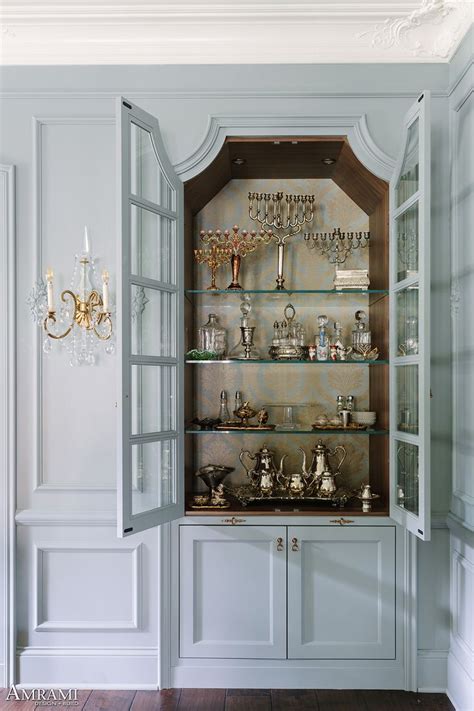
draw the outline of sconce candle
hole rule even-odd
[[[109,313],[109,274],[107,270],[102,271],[103,289],[103,313]]]
[[[48,268],[45,275],[47,286],[47,305],[49,313],[54,311],[54,306],[53,283],[53,272],[51,268]]]

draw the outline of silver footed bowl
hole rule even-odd
[[[219,484],[224,480],[227,475],[234,471],[234,467],[230,467],[222,465],[209,464],[202,467],[196,472],[196,476],[199,476],[206,485],[211,491],[216,489]]]

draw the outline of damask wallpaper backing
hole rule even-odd
[[[357,409],[369,409],[368,368],[358,365],[290,364],[264,365],[247,364],[195,366],[195,416],[217,416],[221,390],[226,389],[231,412],[236,389],[254,406],[268,408],[273,424],[281,418],[282,410],[270,407],[278,402],[296,404],[295,418],[303,428],[309,428],[318,413],[335,415],[336,395],[354,395]],[[285,256],[285,286],[290,292],[252,295],[252,316],[256,327],[255,342],[263,358],[267,358],[275,320],[283,320],[283,310],[289,302],[296,308],[296,318],[305,326],[307,343],[314,342],[318,315],[327,314],[331,331],[336,320],[342,323],[345,340],[349,344],[356,309],[368,310],[368,298],[358,295],[291,294],[291,289],[333,289],[334,268],[326,258],[309,250],[301,233],[288,240]],[[315,219],[307,231],[331,232],[335,226],[344,231],[368,231],[368,217],[333,181],[320,179],[262,180],[232,180],[197,214],[194,225],[195,247],[202,246],[199,234],[200,229],[232,228],[234,224],[247,229],[259,228],[248,216],[248,192],[275,192],[315,194]],[[286,468],[301,466],[302,457],[297,447],[304,447],[309,457],[311,448],[317,442],[318,434],[234,434],[226,436],[209,433],[194,438],[196,468],[208,463],[225,464],[236,468],[227,481],[234,484],[245,482],[245,472],[237,457],[241,448],[255,452],[265,443],[276,451],[278,457],[287,452]],[[195,328],[206,322],[210,313],[216,313],[228,334],[228,345],[231,349],[240,339],[240,296],[237,291],[223,295],[211,293],[194,297]],[[242,260],[240,283],[244,289],[275,289],[277,253],[276,244],[261,246]],[[354,486],[368,477],[368,440],[360,435],[324,436],[327,445],[344,444],[348,454],[343,470],[345,484]],[[346,268],[368,268],[368,248],[349,256]],[[205,265],[195,265],[195,286],[204,289],[209,285],[209,271]],[[217,286],[225,289],[231,281],[230,264],[218,269]],[[193,347],[194,334],[188,333],[188,347]]]

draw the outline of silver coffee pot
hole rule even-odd
[[[310,467],[310,470],[315,480],[320,481],[323,473],[331,472],[331,467],[328,458],[336,456],[339,452],[339,460],[336,467],[336,472],[339,472],[347,455],[345,447],[342,445],[338,445],[332,449],[328,448],[323,442],[320,438],[315,446],[311,451],[313,455]]]

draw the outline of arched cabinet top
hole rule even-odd
[[[369,131],[365,114],[353,115],[312,116],[302,115],[293,116],[273,115],[219,115],[210,115],[206,131],[200,144],[192,154],[175,165],[175,169],[185,183],[200,174],[217,158],[224,144],[229,137],[258,137],[281,136],[306,138],[320,136],[345,138],[356,157],[365,168],[378,178],[389,181],[393,173],[395,161],[380,149],[373,139]]]

